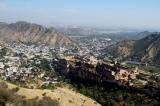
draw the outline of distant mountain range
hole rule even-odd
[[[104,55],[109,56],[114,56],[112,57],[117,58],[121,60],[130,59],[138,61],[154,63],[160,64],[160,33],[156,32],[155,33],[151,33],[147,36],[139,40],[124,40],[108,47],[103,50],[104,53],[107,53]]]
[[[119,28],[119,29],[99,28],[78,27],[72,28],[73,27],[69,27],[65,28],[57,28],[58,31],[65,33],[65,34],[70,36],[73,37],[83,37],[81,36],[86,37],[86,36],[89,37],[95,36],[98,37],[107,37],[115,41],[121,41],[127,39],[137,40],[142,38],[151,33],[147,31],[146,31],[131,29],[125,29]]]
[[[62,33],[58,31],[53,28],[47,28],[40,25],[35,24],[31,23],[23,22],[18,22],[10,24],[0,22],[0,41],[3,42],[18,42],[29,43],[44,44],[56,47],[61,46],[69,46],[74,45],[72,41],[69,37],[66,36]]]

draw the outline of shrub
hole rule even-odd
[[[14,92],[18,92],[19,91],[19,87],[15,87],[17,88],[13,88],[12,91]]]
[[[0,82],[0,88],[8,88],[8,85],[4,82]]]
[[[16,101],[21,101],[21,99],[22,101],[21,96],[16,95],[15,92],[14,92],[11,90],[6,89],[2,88],[0,88],[0,106],[5,106],[8,102],[10,104],[18,102]]]

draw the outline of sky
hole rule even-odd
[[[154,29],[160,29],[160,0],[0,0],[0,20],[1,22],[5,22],[26,21],[31,22],[48,25],[80,26],[104,27],[122,27]]]

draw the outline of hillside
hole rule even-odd
[[[104,56],[110,56],[116,58],[122,59],[127,57],[130,56],[134,46],[135,42],[136,41],[130,40],[126,40],[119,42],[113,45],[109,46],[101,51],[104,53]]]
[[[60,106],[83,106],[81,105],[86,106],[99,106],[101,105],[91,99],[82,95],[83,94],[77,93],[75,92],[66,88],[58,88],[54,90],[50,90],[44,89],[46,90],[36,89],[30,89],[19,87],[19,89],[17,93],[18,95],[25,96],[26,99],[32,99],[38,97],[39,99],[43,98],[43,96],[44,92],[46,96],[51,98],[52,99],[58,100],[58,101],[60,104]],[[6,82],[8,86],[9,89],[12,89],[17,87],[17,86]],[[0,82],[4,82],[5,81],[1,81],[0,79]]]
[[[0,41],[3,42],[16,42],[31,43],[42,44],[46,44],[48,45],[57,47],[58,46],[68,46],[73,45],[73,44],[72,40],[68,37],[67,37],[63,34],[57,31],[53,28],[47,28],[40,25],[24,22],[18,22],[10,24],[0,22]]]
[[[113,45],[110,46],[104,49],[103,52],[105,52],[107,56],[109,55],[115,57],[113,58],[123,59],[130,58],[137,61],[141,61],[145,62],[156,63],[158,64],[160,61],[160,33],[153,33],[149,35],[148,36],[143,38],[139,40],[129,40],[118,42],[117,44]]]

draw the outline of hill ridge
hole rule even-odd
[[[63,33],[59,32],[55,29],[51,27],[51,28],[44,27],[44,26],[32,23],[24,22],[25,21],[20,21],[18,22],[9,24],[1,22],[0,25],[0,40],[3,42],[20,42],[29,43],[44,44],[57,47],[60,46],[70,46],[74,45],[72,39],[64,35]]]
[[[116,44],[110,46],[104,49],[103,52],[105,51],[106,53],[106,55],[110,55],[121,60],[129,59],[139,61],[145,62],[152,63],[160,64],[160,34],[159,32],[155,32],[139,40],[128,40],[119,42]]]

